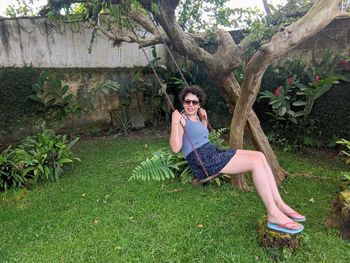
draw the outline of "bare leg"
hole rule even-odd
[[[285,203],[281,197],[272,171],[267,161],[265,156],[262,154],[263,155],[263,159],[265,164],[265,168],[268,176],[269,181],[274,197],[276,203],[280,210],[287,215],[290,214],[294,214],[294,217],[301,219],[305,217],[297,212]]]
[[[256,151],[244,150],[240,150],[240,152],[242,152],[247,155],[251,156],[253,158],[260,158],[264,161],[264,166],[270,186],[274,200],[276,204],[281,211],[287,215],[293,213],[296,218],[305,218],[294,210],[285,203],[281,197],[281,196],[278,190],[274,176],[270,167],[263,153]]]
[[[291,222],[291,219],[284,214],[280,209],[276,203],[274,193],[277,199],[279,198],[282,200],[275,185],[276,189],[274,191],[274,186],[270,184],[269,176],[267,171],[265,167],[264,156],[262,153],[254,151],[237,150],[236,154],[229,162],[220,172],[230,174],[242,173],[251,171],[254,184],[267,210],[268,216],[268,222],[274,223],[282,225]],[[288,225],[288,228],[292,229],[296,229],[300,228],[300,224],[295,222]]]

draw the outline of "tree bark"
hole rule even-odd
[[[281,167],[265,134],[261,126],[258,118],[254,111],[252,110],[250,115],[248,116],[246,129],[252,142],[255,149],[264,153],[275,177],[277,184],[280,185],[280,184],[288,173]],[[241,92],[241,89],[239,84],[233,75],[227,75],[229,76],[217,77],[212,77],[219,88],[230,108],[230,112],[234,112],[235,107],[235,103],[239,97]],[[231,177],[231,183],[243,189],[248,189],[244,176],[240,175]],[[231,126],[230,135],[230,148],[242,149],[244,145],[237,145],[233,139],[235,131]]]
[[[267,0],[263,0],[263,4],[265,11],[267,15],[271,15],[271,10],[268,3],[267,4]]]
[[[236,84],[234,76],[230,75],[228,76],[212,76],[212,78],[215,82],[216,83],[230,109],[230,112],[233,113],[235,108],[235,105],[240,93],[240,89],[238,82],[237,83],[238,85],[234,85]],[[246,181],[244,174],[234,174],[236,175],[231,175],[230,180],[231,184],[236,186],[241,189],[248,191],[249,187]],[[230,129],[230,138],[229,147],[233,149],[242,149],[244,145],[235,145],[233,144],[231,139],[232,135],[234,132],[234,130]]]

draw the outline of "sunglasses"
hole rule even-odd
[[[184,100],[184,104],[189,105],[192,103],[192,105],[196,106],[200,103],[199,102],[198,100]]]

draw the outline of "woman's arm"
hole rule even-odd
[[[176,153],[180,151],[181,150],[183,137],[184,132],[183,128],[180,123],[181,122],[185,128],[185,121],[181,114],[180,114],[177,110],[173,112],[172,117],[171,129],[170,138],[170,146],[173,152]]]
[[[200,115],[203,126],[204,124],[207,128],[208,124],[208,121],[206,109],[205,111],[203,108],[199,108],[198,113]]]

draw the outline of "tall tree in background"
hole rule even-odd
[[[262,77],[268,66],[307,39],[323,29],[333,20],[337,17],[350,15],[338,9],[341,1],[317,0],[313,1],[303,0],[290,0],[287,7],[274,8],[263,0],[267,16],[258,16],[256,22],[251,19],[257,13],[250,10],[234,9],[229,9],[225,7],[226,0],[194,1],[184,0],[127,0],[123,1],[113,0],[50,0],[48,5],[42,10],[41,15],[51,15],[65,6],[68,11],[72,3],[82,3],[85,11],[81,18],[90,20],[94,27],[105,35],[115,43],[128,42],[137,42],[137,38],[128,31],[119,28],[128,25],[125,21],[126,17],[136,25],[141,27],[151,34],[140,36],[139,44],[143,47],[161,43],[163,38],[177,52],[203,67],[207,72],[208,76],[216,83],[230,108],[233,113],[230,132],[230,148],[243,148],[243,138],[245,127],[256,149],[264,153],[275,175],[277,183],[282,181],[286,173],[280,165],[261,127],[258,119],[252,108],[259,90]],[[219,23],[226,26],[233,25],[238,25],[239,19],[244,13],[247,17],[244,23],[249,26],[244,37],[239,43],[234,41],[229,32],[218,27]],[[204,9],[212,13],[210,30],[206,32],[198,32],[203,26]],[[232,182],[243,189],[247,187],[244,176],[232,176]],[[243,79],[240,85],[232,71],[243,65],[244,70]],[[215,51],[209,51],[203,48],[208,39],[214,39],[216,46]],[[98,16],[101,12],[110,14],[99,18],[103,23],[98,22]],[[157,22],[154,24],[152,18]]]

